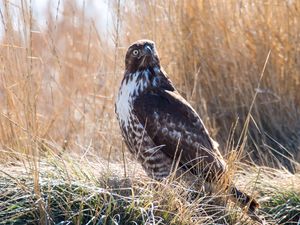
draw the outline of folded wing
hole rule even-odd
[[[222,157],[217,148],[216,144],[210,137],[201,119],[195,111],[180,95],[176,90],[172,91],[157,88],[148,91],[139,96],[134,103],[134,112],[139,120],[144,126],[148,135],[152,138],[153,142],[158,146],[164,146],[161,150],[168,156],[174,160],[178,160],[181,166],[188,168],[195,174],[199,175],[202,173],[205,177],[214,178],[225,171],[226,165]]]

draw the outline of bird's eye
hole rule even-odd
[[[132,50],[134,51],[132,52],[134,56],[137,56],[139,53],[139,51],[135,49],[136,50]]]

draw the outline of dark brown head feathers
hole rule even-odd
[[[144,40],[139,40],[131,44],[127,51],[125,59],[125,67],[128,72],[135,72],[139,70],[143,70],[149,67],[159,66],[159,60],[157,52],[155,46],[154,42],[150,40],[142,39]]]

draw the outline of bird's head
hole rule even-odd
[[[154,42],[149,40],[139,40],[130,45],[130,46],[127,51],[125,59],[125,66],[127,71],[133,72],[146,69],[150,67],[153,67],[158,66],[159,68],[159,60],[157,52],[155,46]]]

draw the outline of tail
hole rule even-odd
[[[231,200],[239,204],[241,208],[247,208],[247,214],[253,219],[257,221],[262,222],[262,221],[258,216],[256,213],[256,212],[259,207],[259,203],[253,198],[247,194],[239,190],[234,186],[231,186],[229,190],[230,192],[230,194]]]

